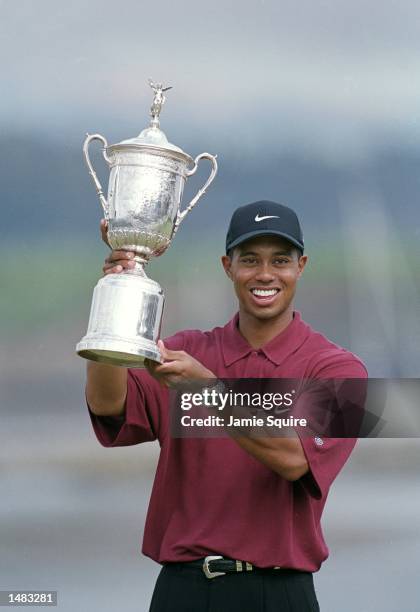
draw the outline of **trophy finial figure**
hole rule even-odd
[[[166,100],[166,97],[163,92],[167,91],[173,87],[169,87],[163,88],[162,83],[154,83],[149,77],[148,81],[150,86],[153,90],[155,94],[151,107],[150,112],[152,118],[150,126],[158,128],[160,124],[159,120],[159,116],[162,108]]]

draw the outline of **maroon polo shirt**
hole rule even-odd
[[[99,417],[90,412],[95,433],[100,443],[107,447],[126,446],[159,439],[161,450],[146,520],[142,552],[158,562],[188,561],[215,554],[250,562],[261,567],[277,566],[315,572],[328,555],[320,524],[321,514],[331,485],[355,446],[355,439],[301,437],[301,443],[311,471],[295,482],[288,481],[253,457],[230,438],[172,438],[169,432],[168,390],[162,386],[144,370],[132,369],[128,371],[128,390],[125,419]],[[205,332],[191,330],[180,332],[165,341],[168,348],[187,351],[220,378],[367,378],[367,372],[362,362],[353,354],[336,345],[302,321],[299,313],[295,311],[293,321],[275,338],[259,350],[254,350],[238,331],[238,314],[227,325]]]

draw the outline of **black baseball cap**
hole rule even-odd
[[[290,208],[281,204],[272,201],[262,200],[245,205],[236,209],[231,219],[226,238],[226,253],[243,242],[254,237],[262,235],[272,235],[279,236],[287,240],[304,253],[304,242],[302,230],[296,213]]]

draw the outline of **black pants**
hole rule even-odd
[[[184,564],[167,564],[162,568],[156,583],[149,612],[320,612],[314,588],[312,573],[289,570],[272,571],[261,573],[244,572],[226,575],[208,579],[199,568],[188,567]]]

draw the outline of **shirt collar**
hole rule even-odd
[[[259,350],[265,354],[267,358],[275,364],[280,365],[283,361],[297,350],[304,342],[309,332],[309,326],[302,321],[300,312],[294,311],[292,320],[284,330]],[[239,317],[239,313],[236,313],[223,329],[223,354],[226,367],[231,365],[236,361],[245,357],[254,350],[247,341],[241,334],[238,327]]]

